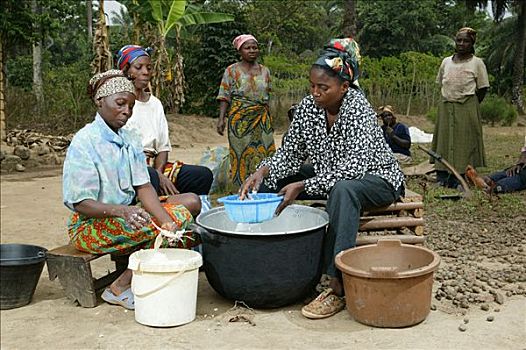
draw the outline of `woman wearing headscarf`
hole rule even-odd
[[[483,100],[489,86],[488,76],[484,62],[474,55],[474,45],[476,41],[476,31],[471,28],[460,28],[455,37],[456,52],[442,61],[437,77],[437,82],[441,88],[441,99],[438,105],[438,112],[432,145],[432,149],[450,163],[458,172],[463,174],[467,165],[470,164],[476,167],[484,167],[486,163],[484,149],[481,118],[480,113],[480,104]],[[449,187],[457,187],[459,184],[454,176],[448,172],[442,163],[436,161],[435,168],[437,172],[437,180],[441,185]]]
[[[151,181],[159,194],[170,195],[181,193],[194,193],[200,195],[208,195],[213,181],[213,174],[209,168],[202,166],[185,164],[181,161],[169,162],[168,157],[171,148],[168,125],[162,104],[159,99],[150,93],[148,87],[152,74],[151,49],[135,45],[126,45],[120,49],[117,55],[117,65],[133,82],[135,89],[136,100],[132,116],[127,124],[126,129],[136,129],[141,136],[143,146],[148,162]]]
[[[269,69],[258,62],[259,50],[258,43],[255,37],[249,34],[243,34],[233,39],[233,45],[241,56],[241,61],[228,66],[224,73],[217,98],[220,103],[220,110],[217,128],[218,134],[223,135],[226,127],[228,129],[229,155],[231,170],[230,176],[233,184],[240,186],[249,174],[253,172],[261,160],[275,153],[272,120],[269,111],[269,95],[271,90]]]
[[[73,212],[68,223],[68,234],[71,242],[78,250],[94,254],[119,253],[128,253],[136,249],[151,247],[158,233],[152,222],[164,229],[173,231],[186,229],[201,209],[199,198],[193,194],[186,194],[175,197],[163,197],[161,202],[150,182],[140,138],[138,135],[123,128],[131,116],[135,100],[135,86],[120,70],[112,70],[95,75],[89,82],[88,91],[97,108],[97,113],[92,123],[88,124],[76,133],[68,149],[63,170],[63,202]],[[129,309],[134,309],[134,299],[130,287],[132,273],[127,270],[101,294],[104,300],[112,304],[117,304]],[[178,245],[190,247],[196,239],[186,235]]]
[[[310,95],[304,98],[296,110],[286,139],[275,155],[263,161],[256,172],[248,177],[241,190],[241,198],[245,197],[250,190],[265,192],[276,191],[285,197],[276,211],[277,215],[303,192],[311,196],[322,195],[327,196],[327,211],[329,215],[329,227],[324,242],[324,272],[330,276],[330,287],[302,309],[302,315],[314,319],[328,317],[342,310],[345,304],[341,275],[335,268],[334,259],[339,252],[355,246],[361,211],[388,205],[397,200],[403,192],[404,177],[395,158],[385,141],[374,110],[359,89],[354,84],[359,74],[358,69],[359,51],[357,43],[352,38],[332,39],[310,69]],[[312,165],[313,172],[308,176],[297,174],[307,157]]]

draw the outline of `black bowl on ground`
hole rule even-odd
[[[11,309],[23,306],[30,303],[34,293],[44,266],[46,257],[46,249],[39,246],[23,244],[0,244],[0,310]]]
[[[199,215],[196,221],[199,226],[196,230],[200,233],[203,244],[203,252],[204,268],[208,281],[214,290],[228,299],[246,302],[249,307],[264,308],[273,308],[288,305],[300,300],[313,290],[319,281],[321,273],[322,246],[328,219],[327,213],[319,209],[298,205],[291,205],[284,210],[279,217],[259,224],[240,224],[230,221],[223,207],[218,207]]]

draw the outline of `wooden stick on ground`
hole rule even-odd
[[[419,148],[428,154],[436,160],[442,163],[459,181],[464,190],[464,192],[462,196],[465,198],[469,198],[472,194],[470,190],[468,185],[464,179],[452,165],[446,160],[441,156],[435,152],[427,149],[420,145],[418,145],[418,149]]]

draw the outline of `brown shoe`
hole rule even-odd
[[[345,305],[345,298],[336,295],[330,287],[324,291],[315,299],[307,305],[304,306],[301,311],[304,316],[311,319],[320,319],[329,317],[339,312],[344,309]]]

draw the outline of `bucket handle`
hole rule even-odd
[[[158,291],[166,286],[182,275],[185,271],[186,270],[182,270],[178,272],[173,276],[166,280],[162,283],[154,288],[146,292],[140,293],[137,292],[134,286],[133,279],[132,280],[132,286],[131,284],[132,289],[132,293],[137,297],[144,297],[154,293]]]

